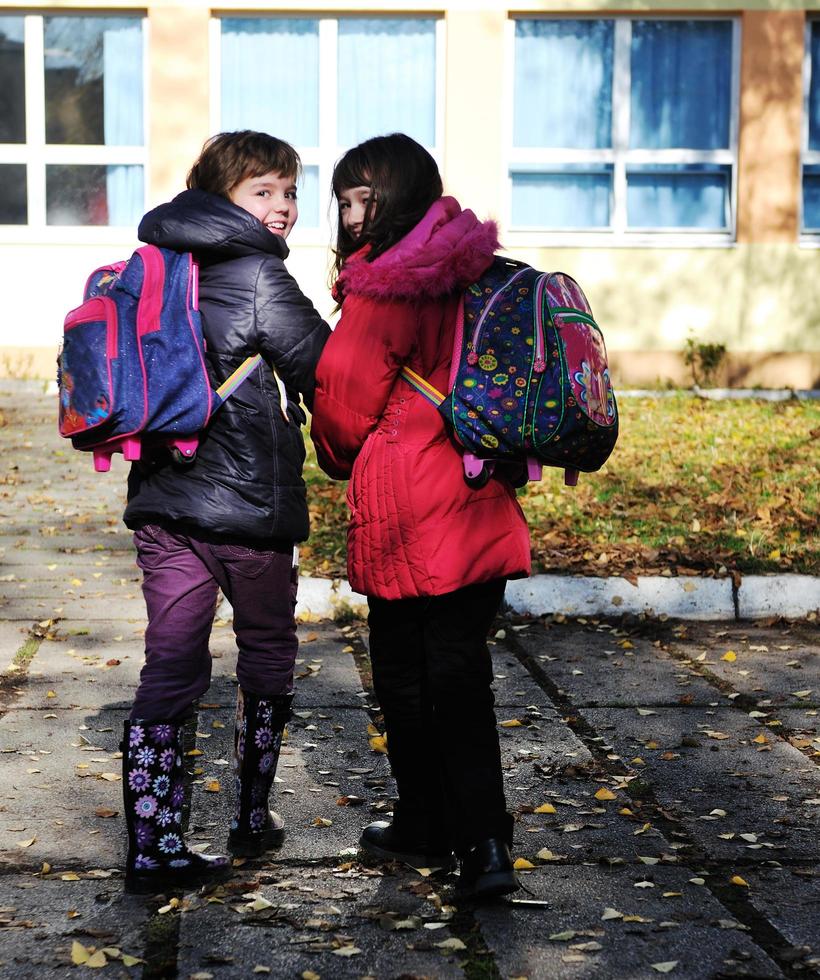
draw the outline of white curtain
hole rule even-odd
[[[427,147],[435,146],[435,19],[343,18],[338,21],[338,137],[340,145],[349,146],[371,137],[397,131],[405,133]]]
[[[104,145],[139,146],[143,144],[143,38],[141,20],[134,18],[101,18],[103,35]],[[109,225],[124,226],[136,224],[142,214],[144,201],[144,184],[143,167],[135,165],[118,165],[106,167],[106,185]]]

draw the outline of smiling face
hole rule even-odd
[[[362,231],[369,203],[373,192],[368,184],[341,191],[338,198],[339,215],[342,226],[349,235],[355,239],[359,237]]]
[[[287,238],[298,217],[297,190],[294,177],[270,172],[260,176],[245,178],[231,189],[228,196],[233,203],[252,214],[261,221],[270,232]]]

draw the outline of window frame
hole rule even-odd
[[[690,16],[664,13],[620,14],[556,13],[516,13],[509,16],[506,23],[504,105],[513,106],[515,79],[515,33],[517,20],[609,20],[614,21],[612,100],[612,148],[603,149],[515,148],[513,141],[514,112],[507,112],[505,122],[502,182],[506,220],[505,239],[510,247],[579,246],[633,247],[646,245],[676,247],[728,247],[736,242],[741,38],[740,16],[729,13]],[[728,148],[717,150],[664,149],[660,150],[630,149],[631,35],[633,22],[650,21],[730,21],[732,25],[732,52]],[[631,164],[714,164],[730,168],[729,228],[722,231],[676,228],[630,229],[627,224],[627,169]],[[610,226],[606,229],[556,229],[515,227],[512,223],[512,172],[540,172],[538,166],[575,163],[613,167],[610,197]]]
[[[810,102],[810,87],[812,76],[811,51],[811,38],[813,25],[817,24],[820,30],[820,17],[807,17],[804,30],[803,85],[801,136],[800,185],[798,212],[799,241],[802,246],[820,248],[820,226],[816,229],[806,229],[804,225],[804,190],[805,170],[807,166],[820,166],[820,149],[812,151],[809,147],[809,138],[810,122],[809,118]]]
[[[147,201],[149,164],[148,145],[149,120],[148,49],[149,22],[143,10],[132,9],[92,11],[55,8],[20,12],[8,11],[6,16],[21,16],[24,23],[25,118],[26,138],[25,143],[0,143],[0,164],[22,164],[26,166],[28,220],[26,224],[0,224],[0,244],[17,243],[36,243],[59,244],[76,243],[78,234],[82,235],[82,244],[117,242],[122,240],[124,230],[133,230],[132,225],[50,225],[46,223],[46,168],[50,165],[137,165],[143,167],[143,211]],[[55,17],[131,17],[141,22],[143,69],[143,144],[138,146],[107,146],[103,144],[47,144],[46,139],[45,75],[45,19]]]
[[[330,200],[331,177],[335,163],[349,147],[339,144],[337,130],[338,21],[352,19],[431,20],[435,22],[434,32],[436,75],[434,82],[435,146],[426,147],[442,169],[443,162],[445,109],[445,19],[440,12],[387,12],[381,9],[330,13],[304,12],[294,9],[285,12],[264,10],[236,12],[223,11],[212,16],[210,22],[210,46],[211,132],[221,132],[221,22],[223,18],[261,20],[282,20],[307,19],[318,21],[319,47],[319,118],[318,123],[319,143],[313,147],[294,143],[304,168],[318,167],[319,218],[317,227],[307,227],[297,222],[288,239],[289,245],[325,245],[335,231],[335,218]]]

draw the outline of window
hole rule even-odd
[[[441,143],[439,99],[440,77],[440,22],[432,17],[382,17],[326,18],[224,17],[215,22],[220,56],[215,87],[218,109],[213,128],[224,130],[247,128],[269,132],[295,145],[304,164],[304,178],[300,193],[300,215],[296,230],[320,227],[328,208],[327,194],[334,162],[346,148],[372,136],[402,130],[427,147],[435,156]]]
[[[15,15],[0,17],[0,224],[36,226],[77,225],[134,225],[144,211],[143,19],[125,16]]]
[[[599,232],[627,236],[663,232],[728,238],[732,234],[736,144],[737,27],[727,19],[536,19],[512,20],[513,96],[508,174],[511,198],[510,225],[513,230],[568,232]]]
[[[804,87],[806,103],[804,118],[802,195],[802,226],[805,233],[813,235],[820,235],[820,20],[811,20],[807,25],[806,82]]]

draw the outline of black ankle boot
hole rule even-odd
[[[456,890],[459,898],[481,901],[516,891],[520,886],[514,871],[509,845],[502,838],[490,838],[476,845],[460,857],[460,868],[459,883]]]
[[[403,862],[415,867],[434,867],[449,870],[455,867],[455,860],[452,851],[448,851],[445,845],[436,845],[417,837],[412,837],[396,829],[395,825],[379,820],[365,827],[360,838],[360,849],[367,854],[385,860],[393,860]]]
[[[125,722],[122,749],[123,795],[128,841],[125,881],[126,891],[142,894],[185,888],[224,878],[231,874],[231,863],[228,857],[201,855],[189,850],[184,841],[182,825],[184,795],[183,742],[182,725],[174,722],[134,720]]]
[[[285,726],[291,715],[293,693],[263,698],[239,689],[238,696],[234,746],[235,750],[235,809],[229,834],[228,847],[233,855],[251,857],[260,855],[269,849],[280,846],[284,838],[284,821],[278,813],[268,809],[269,794],[275,775]]]

